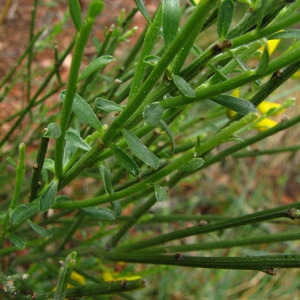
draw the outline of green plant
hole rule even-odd
[[[56,299],[90,297],[119,293],[144,287],[144,280],[127,264],[122,273],[112,277],[116,282],[106,282],[98,276],[110,272],[105,262],[109,261],[219,269],[252,270],[275,274],[277,268],[296,268],[300,266],[300,254],[282,252],[274,254],[244,256],[242,252],[245,247],[258,244],[270,244],[299,239],[299,233],[288,228],[282,232],[265,233],[261,225],[281,218],[300,219],[300,206],[299,202],[241,215],[209,216],[193,214],[184,217],[174,213],[155,215],[149,213],[156,203],[170,201],[168,195],[181,180],[202,172],[230,156],[253,156],[250,146],[300,122],[300,115],[276,124],[267,118],[295,104],[292,99],[266,109],[259,105],[296,73],[300,67],[300,31],[296,28],[300,18],[300,1],[265,1],[201,0],[198,4],[181,6],[178,0],[163,0],[152,18],[141,0],[135,0],[137,8],[126,16],[122,13],[116,26],[107,30],[103,42],[94,40],[95,54],[86,67],[81,71],[85,48],[96,19],[104,7],[101,0],[92,0],[83,21],[79,1],[69,0],[68,4],[71,18],[77,31],[75,39],[65,51],[59,55],[40,86],[32,97],[34,46],[41,33],[33,34],[37,0],[33,9],[30,44],[17,63],[27,58],[27,105],[0,124],[11,124],[1,141],[2,156],[8,159],[1,162],[2,182],[6,199],[1,205],[1,236],[3,267],[0,279],[5,296],[20,299]],[[147,21],[147,26],[126,57],[116,58],[114,53],[134,31],[129,25],[137,11],[141,12]],[[230,232],[255,224],[255,234],[236,239],[231,236],[213,242],[209,236],[219,232]],[[21,74],[14,67],[1,82],[3,102]],[[232,248],[240,246],[241,252],[235,256],[190,254],[185,252]],[[73,54],[67,83],[60,78],[59,68],[73,47]],[[32,174],[28,174],[29,165],[26,146],[38,140],[40,148],[30,156],[36,156]],[[284,49],[277,57],[269,54],[270,40],[285,40]],[[180,219],[200,224],[170,231],[168,226]],[[287,151],[295,152],[300,149],[298,143],[288,148],[277,147],[254,155]],[[44,102],[59,91],[62,104],[44,108]],[[131,228],[143,223],[150,227],[147,235],[140,231],[130,233]],[[182,239],[195,236],[196,242],[181,244]],[[156,222],[163,223],[162,230],[153,230],[151,225]],[[19,128],[25,117],[30,120],[29,127]],[[53,112],[47,125],[44,118],[48,110]],[[11,157],[19,147],[18,164]],[[229,121],[226,115],[229,109],[236,112]],[[261,115],[258,119],[256,107],[260,107]],[[9,192],[13,175],[13,192]],[[212,39],[207,38],[207,32],[211,33]]]

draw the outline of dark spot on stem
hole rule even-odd
[[[125,280],[121,280],[120,282],[120,286],[123,288],[126,288],[127,284],[128,286],[128,281],[124,279]]]
[[[182,260],[183,256],[181,253],[178,253],[174,255],[174,259],[177,261],[178,261]]]

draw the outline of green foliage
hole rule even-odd
[[[101,297],[145,288],[144,277],[162,276],[163,280],[157,280],[159,298],[166,299],[169,294],[172,270],[165,266],[185,267],[204,268],[209,282],[215,276],[224,277],[223,269],[259,271],[273,275],[277,268],[299,268],[299,255],[293,253],[294,241],[300,238],[290,224],[300,218],[300,206],[298,202],[280,206],[257,187],[247,191],[256,175],[250,167],[249,177],[231,176],[227,193],[215,194],[215,180],[206,181],[212,165],[221,165],[217,180],[226,176],[226,159],[252,157],[288,152],[295,155],[300,148],[295,139],[287,148],[279,144],[260,151],[252,151],[250,147],[286,129],[299,125],[299,114],[278,123],[270,118],[296,103],[289,99],[281,105],[268,102],[270,94],[279,95],[286,84],[292,85],[291,76],[297,77],[300,64],[299,24],[300,16],[300,1],[234,1],[203,0],[184,3],[165,0],[158,3],[156,12],[152,17],[143,1],[135,1],[137,7],[130,12],[121,12],[116,26],[104,30],[103,41],[95,40],[93,57],[85,52],[96,18],[103,8],[103,1],[95,0],[90,3],[85,18],[78,1],[68,1],[70,16],[76,29],[75,37],[63,52],[56,50],[55,58],[47,74],[38,72],[34,63],[35,50],[40,51],[55,44],[55,36],[63,27],[56,28],[43,47],[38,39],[41,34],[32,35],[29,45],[17,62],[21,67],[13,67],[0,83],[2,102],[9,102],[10,91],[25,82],[28,100],[18,111],[2,120],[3,136],[1,142],[1,183],[2,187],[0,253],[6,265],[0,274],[1,292],[8,299],[62,299],[66,298],[111,299]],[[132,21],[139,10],[148,22],[144,31],[131,47],[123,43],[134,31]],[[64,83],[60,68],[71,51],[72,57],[68,79]],[[277,55],[271,53],[271,39],[283,40]],[[205,214],[200,208],[215,207],[214,215]],[[239,161],[232,162],[233,173],[239,171]],[[230,289],[230,283],[222,281],[221,291]],[[188,185],[193,192],[181,189],[180,182]],[[134,268],[137,263],[143,264],[142,270]],[[203,194],[205,188],[209,189],[209,196]],[[239,189],[240,195],[229,195]],[[26,68],[21,68],[27,58]],[[295,83],[294,91],[300,90]],[[113,271],[112,261],[117,271]]]

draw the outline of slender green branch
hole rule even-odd
[[[202,226],[195,226],[190,228],[179,230],[142,241],[134,243],[121,245],[114,250],[117,252],[124,251],[122,252],[134,251],[145,248],[168,242],[168,241],[177,240],[185,237],[207,233],[226,229],[260,222],[273,219],[285,217],[291,218],[291,209],[300,209],[300,203],[292,203],[294,204],[279,207],[239,217],[233,218],[229,220],[221,221],[214,224],[209,224]]]
[[[33,201],[36,198],[40,184],[39,183],[41,173],[44,163],[44,162],[48,147],[49,139],[42,136],[41,139],[38,150],[37,159],[36,157],[36,162],[33,167],[33,170],[31,182],[31,190],[29,198],[29,201]]]
[[[287,241],[299,240],[300,236],[299,231],[294,231],[292,232],[287,232],[275,234],[259,235],[238,239],[230,239],[219,241],[207,242],[203,242],[192,244],[188,244],[182,245],[154,247],[145,250],[142,252],[156,253],[158,252],[167,253],[197,251],[228,248],[242,246],[240,247],[249,246],[260,244],[279,243]]]
[[[61,178],[63,174],[63,152],[65,136],[68,127],[72,109],[73,101],[76,93],[77,87],[77,80],[80,67],[85,46],[87,42],[94,23],[97,16],[90,16],[89,13],[85,22],[77,36],[75,43],[74,51],[72,61],[70,68],[69,77],[66,89],[66,93],[61,115],[60,125],[61,129],[61,136],[56,140],[55,157],[55,173],[57,178]]]
[[[118,232],[114,235],[113,235],[111,240],[109,243],[109,247],[115,247],[119,241],[126,233],[141,217],[147,213],[152,206],[156,203],[156,199],[155,196],[151,196],[140,208],[136,210],[130,218],[130,219],[125,222],[120,228]]]
[[[147,78],[143,85],[141,86],[139,90],[135,95],[131,102],[116,120],[114,121],[105,134],[103,138],[103,143],[107,144],[114,139],[115,136],[124,123],[130,118],[141,105],[146,97],[155,85],[160,77],[161,77],[173,59],[176,55],[178,50],[184,45],[186,41],[186,37],[195,31],[199,32],[202,26],[201,22],[199,27],[199,19],[204,18],[208,15],[210,11],[219,1],[217,0],[202,0],[199,4],[185,24],[180,32],[174,41],[164,54],[160,59],[159,62]]]
[[[280,147],[273,149],[260,150],[250,151],[238,153],[233,155],[234,158],[255,157],[255,156],[268,155],[278,154],[279,153],[296,152],[300,151],[300,145],[293,145],[295,146]]]
[[[256,270],[265,272],[271,274],[274,268],[300,268],[300,255],[298,254],[275,255],[261,256],[233,257],[195,257],[178,254],[174,255],[144,254],[140,254],[136,253],[132,254],[128,253],[120,254],[101,252],[100,255],[105,258],[111,260],[116,261],[133,262],[138,263],[153,264],[166,265],[181,266],[199,268],[227,269]]]
[[[102,284],[87,285],[82,287],[67,289],[66,298],[71,298],[92,297],[96,297],[100,295],[108,295],[126,292],[126,291],[130,291],[143,288],[145,287],[145,281],[142,279],[138,279],[134,280],[129,280],[131,281],[124,280],[104,283]],[[39,295],[35,297],[35,300],[45,300],[52,299],[55,293],[48,293],[46,294]]]

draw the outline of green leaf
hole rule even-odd
[[[144,0],[134,0],[136,4],[137,7],[142,14],[149,24],[152,23],[151,17],[150,16],[143,1]]]
[[[23,204],[17,207],[12,212],[10,218],[13,225],[17,225],[30,218],[35,215],[39,211],[38,204],[37,202],[31,202],[33,203]]]
[[[113,112],[117,111],[120,112],[124,109],[121,106],[114,102],[104,99],[100,98],[96,98],[95,100],[97,108],[103,111],[109,112]]]
[[[171,141],[172,144],[171,153],[173,156],[175,149],[175,140],[172,132],[168,125],[162,120],[161,119],[160,124],[162,127],[166,132]]]
[[[91,217],[100,220],[115,220],[115,216],[113,211],[112,210],[108,208],[98,207],[88,207],[80,209],[82,212]]]
[[[88,12],[88,17],[93,19],[97,17],[97,16],[103,9],[104,5],[102,0],[93,0],[91,4],[89,5]]]
[[[77,149],[78,148],[69,141],[67,139],[66,141],[64,150],[63,163],[64,168],[70,161],[72,157],[75,153]]]
[[[217,25],[217,31],[219,38],[221,42],[225,39],[226,39],[231,23],[233,17],[234,9],[234,4],[232,0],[223,0],[220,5],[218,10]]]
[[[77,94],[75,94],[75,96],[74,101],[72,106],[72,110],[78,118],[85,122],[97,130],[101,132],[102,132],[102,126],[96,115],[88,103],[82,98]],[[66,92],[64,89],[60,94],[61,101],[64,102]]]
[[[120,148],[115,145],[112,145],[111,148],[115,156],[125,169],[129,171],[133,176],[138,176],[139,174],[139,168],[138,166],[132,158]]]
[[[54,123],[50,123],[46,129],[46,130],[43,136],[46,138],[51,138],[58,139],[61,134],[61,129],[59,125],[59,124]]]
[[[160,57],[158,56],[152,55],[148,55],[150,56],[146,56],[144,59],[144,63],[145,63],[153,67],[155,67],[158,63],[160,59]]]
[[[68,4],[71,17],[75,26],[78,32],[79,31],[80,31],[82,24],[81,8],[80,5],[79,0],[68,0]]]
[[[48,170],[52,172],[53,174],[54,172],[55,165],[53,160],[49,158],[45,158],[43,166],[43,168]]]
[[[107,194],[111,194],[113,193],[113,189],[111,179],[111,174],[110,170],[106,164],[107,163],[99,163],[98,166],[100,173],[104,188]]]
[[[269,57],[268,46],[267,43],[264,49],[263,53],[260,59],[259,64],[257,68],[257,71],[256,71],[258,75],[261,74],[263,74],[266,70],[268,66],[269,61]]]
[[[227,95],[219,95],[211,98],[211,100],[225,107],[235,111],[243,115],[247,115],[250,112],[256,112],[256,107],[249,101],[231,96]]]
[[[57,191],[58,184],[58,180],[56,179],[51,182],[42,194],[39,199],[39,209],[41,212],[45,212],[52,207],[52,206],[54,202]]]
[[[18,249],[24,249],[25,247],[25,245],[22,239],[18,236],[14,234],[9,232],[8,234],[7,232],[7,236],[10,242],[15,245]]]
[[[93,73],[98,71],[104,67],[109,63],[115,60],[115,58],[109,55],[106,55],[99,57],[90,63],[79,75],[77,80],[78,82],[89,77]]]
[[[298,29],[289,29],[287,30],[281,31],[274,34],[268,37],[269,40],[278,39],[290,39],[288,38],[300,39],[300,30]]]
[[[152,126],[157,126],[160,122],[161,121],[164,109],[163,108],[160,104],[159,102],[153,102],[146,107],[143,113],[143,116],[146,123]]]
[[[91,149],[91,146],[88,144],[82,139],[77,131],[71,128],[70,127],[66,133],[66,137],[65,135],[66,140],[74,146],[76,147],[87,151]]]
[[[27,222],[34,231],[39,235],[43,237],[49,237],[53,235],[52,231],[48,229],[42,227],[31,221],[32,220],[27,220]]]
[[[191,86],[190,86],[188,82],[186,82],[183,78],[178,75],[172,75],[172,76],[174,83],[178,89],[182,94],[184,96],[193,98],[195,95],[194,91]]]
[[[129,131],[125,129],[123,130],[122,131],[123,135],[129,147],[136,157],[137,157],[152,168],[157,169],[159,165],[159,158],[150,151],[139,139],[139,138]]]
[[[15,162],[13,158],[9,157],[8,156],[6,160],[15,168],[19,167],[18,166],[16,162]]]
[[[114,200],[116,201],[112,201],[111,204],[113,208],[113,210],[116,216],[120,216],[121,214],[121,204],[119,200]]]
[[[167,192],[165,188],[157,184],[153,184],[155,191],[155,196],[157,201],[161,201],[165,200],[165,199],[167,196]]]
[[[181,13],[180,2],[179,0],[163,0],[162,2],[163,6],[162,7],[163,13],[162,17],[163,37],[165,43],[165,47],[168,47],[176,37],[177,35],[181,17]]]
[[[192,160],[186,163],[179,168],[178,169],[178,170],[183,171],[193,171],[199,168],[203,165],[204,161],[202,158],[193,158]]]

